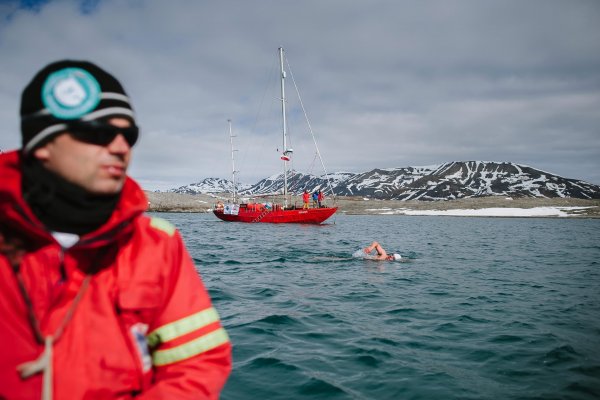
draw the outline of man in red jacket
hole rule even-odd
[[[309,207],[310,195],[306,189],[305,189],[302,195],[303,203],[303,209],[309,209]]]
[[[0,344],[0,399],[131,399],[217,399],[231,369],[231,344],[178,231],[165,220],[142,215],[148,205],[143,190],[125,174],[139,133],[129,98],[120,84],[112,75],[92,63],[66,60],[48,65],[37,74],[24,90],[21,105],[22,150],[0,154]]]

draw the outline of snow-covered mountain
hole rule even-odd
[[[231,192],[233,189],[233,182],[229,180],[220,178],[206,178],[200,182],[184,186],[174,189],[169,190],[169,192],[181,193],[188,194],[211,193],[216,193]],[[238,191],[240,188],[238,185]],[[242,187],[245,188],[246,186]]]
[[[568,197],[590,199],[600,199],[600,186],[574,179],[565,178],[526,166],[505,162],[501,163],[493,162],[468,161],[466,162],[452,162],[435,166],[386,169],[378,169],[357,175],[343,182],[334,189],[335,193],[341,195],[357,195],[383,199],[414,200],[447,200],[463,198],[490,196],[535,197]]]
[[[330,187],[337,196],[359,196],[383,199],[414,200],[445,200],[489,196],[534,197],[567,197],[589,199],[600,199],[600,186],[574,179],[565,178],[527,166],[506,162],[462,161],[429,166],[377,169],[361,173],[341,172],[318,177],[292,171],[288,176],[288,191],[297,195],[306,189],[312,191],[320,189],[330,194]],[[201,182],[171,190],[180,193],[203,193],[228,192],[232,190],[232,182],[222,179],[208,178]],[[246,195],[276,193],[281,193],[283,186],[283,174],[278,174],[262,180],[255,184],[245,188],[238,188],[239,192]]]
[[[334,188],[343,182],[355,176],[355,174],[347,172],[330,173],[319,177],[309,174],[304,174],[294,171],[289,171],[288,176],[288,191],[291,193],[301,193],[306,189],[310,191],[321,190],[325,192],[331,192],[330,188]],[[281,173],[262,180],[240,192],[245,195],[282,193],[284,184],[283,173]]]

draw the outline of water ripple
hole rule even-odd
[[[220,399],[425,399],[600,399],[600,306],[598,302],[600,282],[600,220],[420,217],[385,216],[367,217],[338,215],[333,225],[309,226],[222,223],[210,215],[188,214],[160,214],[179,228],[233,343],[234,368]],[[411,260],[405,263],[375,262],[350,258],[352,253],[374,239]]]

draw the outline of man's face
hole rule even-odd
[[[131,147],[127,142],[122,134],[118,134],[108,145],[100,145],[87,143],[77,140],[67,133],[57,136],[45,145],[34,150],[33,155],[42,162],[45,167],[68,181],[81,187],[91,194],[102,195],[112,195],[120,192],[126,179],[126,171],[130,161],[131,153]],[[132,126],[130,122],[123,118],[112,118],[107,122],[115,127],[125,128]]]

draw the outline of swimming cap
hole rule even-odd
[[[394,260],[398,261],[402,259],[400,258],[402,258],[400,254],[393,254],[393,256]]]

